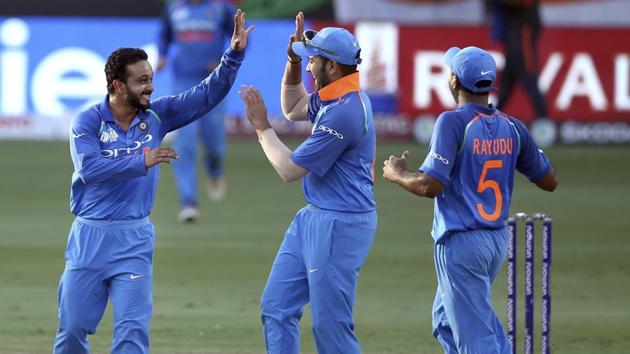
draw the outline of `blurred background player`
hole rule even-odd
[[[157,71],[162,70],[168,64],[173,74],[174,93],[183,92],[203,79],[218,65],[228,39],[233,30],[233,17],[235,9],[228,0],[176,0],[166,6],[161,22],[161,28],[158,42],[159,56]],[[172,163],[179,195],[181,208],[178,218],[180,222],[193,222],[199,217],[197,187],[197,151],[199,136],[204,148],[203,162],[207,176],[207,194],[210,200],[217,202],[224,198],[227,186],[224,170],[224,158],[226,149],[225,116],[225,99],[201,119],[176,131],[174,147],[181,159]]]
[[[268,122],[266,108],[258,90],[252,87],[242,87],[241,96],[246,105],[247,117],[256,129],[261,146],[269,161],[284,181],[289,182],[302,179],[302,189],[308,204],[297,213],[286,233],[272,266],[261,300],[261,313],[266,350],[270,354],[298,354],[300,350],[300,322],[304,306],[310,302],[312,311],[312,327],[318,353],[360,354],[360,345],[354,330],[353,312],[359,271],[366,258],[376,231],[377,221],[376,206],[373,194],[373,168],[376,140],[371,104],[366,94],[360,90],[357,66],[361,61],[359,44],[351,33],[342,28],[326,27],[319,31],[308,30],[303,33],[304,18],[301,12],[296,17],[296,31],[290,38],[281,92],[283,113],[290,120],[309,120],[314,124],[311,135],[292,152],[280,139]],[[302,82],[301,73],[301,57],[308,57],[307,71],[313,75],[317,92],[308,94]]]
[[[514,87],[518,82],[522,85],[535,113],[535,121],[532,127],[532,134],[538,143],[544,146],[550,145],[555,139],[555,125],[549,121],[548,116],[547,102],[538,85],[538,42],[542,28],[539,6],[539,0],[485,0],[487,12],[490,14],[492,39],[501,43],[503,47],[505,59],[505,66],[502,72],[498,97],[497,109],[504,109],[512,96]]]
[[[428,154],[418,171],[407,171],[408,150],[399,158],[392,156],[384,162],[383,173],[384,178],[399,185],[411,193],[435,199],[432,235],[435,241],[434,256],[438,285],[433,307],[433,334],[442,346],[446,354],[468,353],[511,354],[511,348],[504,330],[492,306],[491,286],[506,257],[508,241],[506,222],[509,214],[515,170],[521,172],[540,188],[552,192],[557,184],[554,169],[545,154],[538,147],[520,121],[496,109],[488,100],[492,85],[496,78],[496,63],[489,53],[477,47],[467,47],[462,50],[454,47],[446,52],[444,59],[451,72],[449,85],[459,108],[441,114],[436,122]]]

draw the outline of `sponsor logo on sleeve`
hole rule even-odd
[[[441,162],[446,165],[450,164],[449,163],[449,161],[445,158],[439,154],[434,151],[430,151],[429,155],[433,158]]]
[[[345,139],[344,138],[343,134],[340,133],[333,129],[323,125],[319,125],[317,128],[317,130],[323,131],[325,133],[332,135],[341,140]]]

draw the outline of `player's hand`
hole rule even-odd
[[[145,160],[145,165],[147,169],[152,167],[160,163],[165,163],[170,164],[173,159],[178,159],[179,157],[176,152],[172,149],[168,147],[158,147],[151,150],[143,156]]]
[[[255,87],[243,85],[238,93],[246,106],[246,112],[249,122],[254,126],[257,131],[261,132],[271,127],[268,121],[266,107],[259,91]]]
[[[288,42],[287,52],[289,59],[294,62],[302,60],[292,49],[292,43],[299,41],[303,41],[304,23],[304,16],[303,12],[299,12],[295,18],[295,33],[291,34],[289,38],[289,44]]]
[[[409,155],[409,151],[404,151],[400,157],[396,157],[392,155],[383,163],[383,177],[387,180],[395,182],[397,177],[404,172],[407,171],[407,160]]]
[[[244,50],[247,45],[248,35],[252,31],[254,27],[253,25],[245,29],[246,21],[246,13],[239,9],[238,10],[234,17],[234,29],[231,41],[231,47],[233,50],[240,51]]]

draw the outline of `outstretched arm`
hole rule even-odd
[[[426,197],[433,198],[442,192],[443,186],[438,180],[420,171],[407,171],[407,160],[409,155],[409,151],[404,151],[401,157],[399,158],[392,155],[383,163],[383,177],[389,181],[399,185],[408,191],[417,195]]]
[[[244,50],[247,45],[247,38],[253,27],[245,28],[245,13],[239,9],[234,17],[234,29],[231,41],[231,47],[224,53],[219,66],[205,79],[196,86],[178,95],[162,97],[151,103],[152,109],[160,116],[169,117],[162,130],[162,134],[177,129],[190,123],[203,116],[225,98],[234,83],[237,73],[244,58]]]
[[[304,22],[304,16],[301,11],[296,15],[295,22],[295,32],[290,35],[287,50],[288,57],[282,81],[281,90],[281,105],[284,116],[288,119],[294,121],[299,121],[308,120],[307,112],[308,110],[309,96],[303,84],[301,74],[302,72],[301,57],[294,53],[291,46],[294,42],[303,40]]]
[[[291,182],[299,179],[309,171],[297,165],[291,159],[291,151],[278,137],[268,121],[266,107],[259,92],[256,88],[249,86],[243,86],[239,93],[246,106],[246,111],[248,119],[255,128],[261,145],[265,154],[272,165],[284,182]]]

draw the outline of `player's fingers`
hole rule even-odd
[[[245,26],[246,13],[243,11],[241,11],[240,16],[240,20],[241,28],[244,28]]]
[[[303,38],[301,38],[303,34],[304,28],[304,16],[303,12],[300,11],[296,17],[296,39],[302,40],[301,39]]]
[[[168,147],[160,147],[157,152],[158,156],[165,157],[163,156],[170,157],[177,157],[177,155],[176,151]]]
[[[298,38],[299,38],[300,33],[299,32],[299,28],[300,16],[301,12],[300,12],[296,15],[295,20],[295,37]]]
[[[255,25],[250,25],[245,31],[248,36],[249,34],[255,27]]]
[[[260,103],[260,99],[256,93],[255,89],[253,88],[251,88],[250,91],[250,96],[251,100],[254,105],[259,105]]]
[[[403,160],[404,159],[408,158],[409,154],[409,151],[407,150],[405,150],[402,155]]]
[[[256,103],[255,102],[255,98],[253,94],[252,87],[253,86],[248,86],[245,91],[245,94],[249,103],[252,104]]]
[[[240,15],[242,10],[241,9],[237,9],[237,11],[235,15],[234,16],[234,33],[237,33],[238,30],[240,25]]]
[[[245,85],[242,85],[239,94],[244,102],[248,104],[251,103],[250,90],[249,86]]]
[[[252,88],[252,92],[255,102],[258,103],[262,104],[263,102],[262,96],[257,88],[253,87]]]

